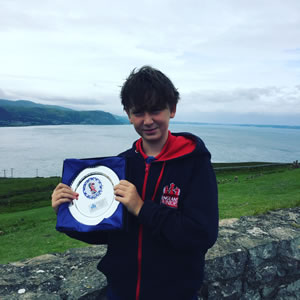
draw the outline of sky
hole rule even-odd
[[[171,79],[181,95],[174,120],[217,123],[231,123],[300,125],[300,0],[294,0],[183,0],[108,0],[0,0],[0,99],[25,99],[44,104],[60,105],[78,110],[102,110],[125,117],[120,101],[120,88],[131,71],[144,65],[149,65],[160,70]]]

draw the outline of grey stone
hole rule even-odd
[[[219,282],[215,282],[208,286],[208,295],[207,299],[209,300],[220,299],[227,299],[229,300],[240,299],[242,295],[242,283],[241,279],[237,279],[234,281],[223,282],[221,283]]]
[[[263,298],[269,298],[267,297],[271,298],[272,294],[275,293],[275,289],[274,286],[270,285],[271,286],[265,285],[262,290],[262,294]]]
[[[278,293],[275,298],[275,300],[299,300],[300,298],[300,279],[298,280],[290,283],[286,285],[281,285]]]
[[[248,289],[250,290],[246,290],[241,297],[240,300],[250,300],[248,299],[255,300],[261,300],[262,298],[259,292],[254,290]]]
[[[281,300],[300,299],[300,207],[295,208],[273,211],[266,214],[253,217],[243,217],[239,219],[222,220],[220,224],[219,237],[213,248],[208,251],[206,258],[206,265],[205,269],[206,277],[199,293],[199,300],[217,299],[258,300],[264,299]],[[0,300],[28,299],[39,300],[45,299],[54,300],[106,300],[105,294],[106,280],[105,276],[97,270],[96,266],[106,252],[106,246],[93,246],[79,249],[71,249],[63,253],[49,254],[18,262],[0,265]]]
[[[209,280],[224,280],[232,278],[236,278],[237,276],[241,276],[244,272],[246,264],[247,259],[247,255],[245,251],[238,251],[234,252],[229,252],[228,254],[217,257],[213,259],[206,260],[206,278]],[[233,271],[234,268],[234,273]]]
[[[100,296],[106,285],[106,279],[104,275],[97,271],[96,265],[106,252],[106,247],[102,246],[91,247],[76,249],[71,249],[61,254],[49,254],[26,260],[20,262],[16,262],[5,265],[0,265],[0,275],[4,278],[0,280],[0,294],[5,299],[78,299],[81,297],[87,297],[88,294]],[[26,290],[22,294],[17,292],[21,290]]]

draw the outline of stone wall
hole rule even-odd
[[[210,299],[271,299],[275,300],[300,299],[300,208],[294,208],[270,212],[264,215],[221,221],[218,241],[206,256],[206,279],[199,295],[199,300]],[[25,299],[47,299],[51,300],[68,299],[90,300],[95,299],[105,300],[105,295],[106,278],[95,269],[97,264],[107,249],[103,246],[94,246],[80,249],[73,249],[61,254],[49,254],[23,261],[4,265],[0,265],[0,300]]]

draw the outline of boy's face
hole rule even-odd
[[[143,141],[150,145],[154,143],[157,144],[161,143],[162,145],[166,142],[168,135],[169,120],[175,116],[176,110],[176,105],[171,109],[168,107],[164,109],[153,109],[149,111],[136,111],[133,107],[127,112],[130,123],[132,123],[137,133],[142,137]]]

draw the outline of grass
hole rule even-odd
[[[44,207],[49,205],[51,194],[53,190],[60,181],[59,177],[42,178],[38,177],[36,178],[0,178],[0,213],[9,212],[23,211],[39,207]]]
[[[264,170],[249,171],[241,170],[237,171],[225,172],[219,174],[217,173],[219,196],[219,205],[220,219],[238,217],[249,215],[263,214],[270,210],[300,206],[300,169],[290,169],[286,167],[279,167],[277,168],[264,168]]]
[[[50,205],[50,201],[52,190],[61,179],[57,177],[51,178],[12,179],[0,178],[0,263],[6,263],[36,256],[47,253],[62,252],[70,248],[87,246],[87,244],[74,240],[55,230],[56,217]],[[216,170],[219,193],[219,204],[220,218],[230,218],[264,213],[270,210],[291,207],[300,206],[300,169],[292,169],[288,166],[279,166],[269,166],[269,167]],[[220,164],[215,167],[231,166],[236,168],[237,164]]]
[[[51,207],[49,205],[46,207],[38,208],[20,212],[0,214],[1,221],[0,230],[5,233],[0,236],[0,263],[5,263],[15,261],[48,253],[65,251],[70,248],[87,246],[86,244],[70,238],[63,234],[56,231],[55,229],[56,217]]]

